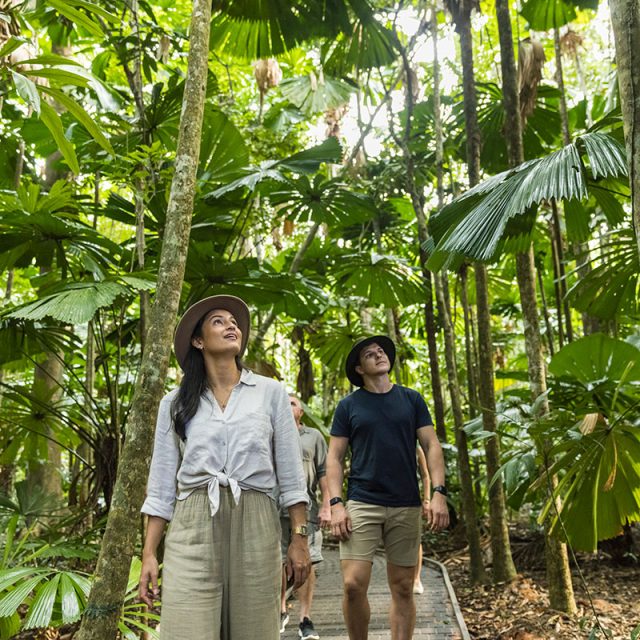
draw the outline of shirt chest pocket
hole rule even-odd
[[[242,420],[238,427],[239,431],[238,440],[250,449],[261,451],[270,451],[271,449],[273,434],[273,428],[271,422],[271,417],[267,414],[259,412],[249,412]]]

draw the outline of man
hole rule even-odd
[[[322,534],[320,528],[329,525],[331,520],[329,501],[330,496],[326,476],[326,467],[327,445],[319,431],[304,426],[301,422],[304,411],[300,400],[297,396],[290,394],[290,404],[300,437],[304,470],[310,502],[307,527],[309,548],[312,564],[310,574],[306,581],[296,592],[300,605],[298,634],[301,640],[319,640],[320,636],[316,631],[310,617],[311,608],[316,578],[314,565],[322,561],[321,549],[322,543]],[[283,569],[283,574],[281,598],[281,625],[280,632],[283,633],[289,620],[286,601],[287,597],[287,577]],[[288,517],[285,512],[281,514],[283,559],[285,558],[290,536],[290,525]],[[317,498],[317,489],[319,485],[322,497],[322,504],[319,509]]]
[[[340,554],[344,588],[343,611],[350,640],[367,640],[370,613],[367,595],[374,555],[381,542],[386,552],[388,582],[391,593],[390,623],[392,640],[411,640],[415,624],[415,604],[413,598],[414,574],[420,540],[420,518],[423,514],[433,531],[447,528],[449,519],[446,498],[444,458],[426,405],[419,392],[391,383],[389,374],[395,359],[395,345],[387,336],[374,336],[357,343],[346,360],[346,375],[358,389],[340,401],[334,415],[327,461],[327,475],[331,498],[331,531],[340,541]],[[427,494],[421,502],[416,471],[416,442],[424,449],[433,487],[431,501]],[[347,448],[352,449],[346,506],[342,499],[343,463]]]

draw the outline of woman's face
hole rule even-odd
[[[229,311],[222,309],[214,309],[207,314],[203,321],[201,331],[201,337],[193,337],[192,342],[193,346],[202,350],[203,354],[208,353],[214,355],[232,354],[234,356],[240,352],[242,341],[242,333],[235,318]]]

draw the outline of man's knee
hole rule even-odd
[[[400,567],[392,565],[388,565],[388,578],[389,586],[392,597],[396,600],[401,600],[410,601],[413,597],[413,580],[415,567]]]
[[[345,596],[350,600],[356,600],[366,596],[368,587],[366,580],[363,580],[357,576],[349,576],[344,578],[343,583]]]

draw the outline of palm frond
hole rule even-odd
[[[593,180],[627,175],[623,146],[609,136],[598,131],[577,137],[575,142],[543,158],[528,161],[515,168],[492,177],[473,188],[432,216],[429,226],[437,247],[429,263],[431,268],[441,269],[448,256],[464,256],[472,260],[489,261],[496,257],[501,241],[509,237],[508,226],[513,219],[521,218],[519,235],[527,233],[534,221],[530,214],[531,208],[539,203],[553,199],[569,201],[585,199],[589,193],[589,169]],[[589,167],[584,163],[582,150],[589,160]]]

